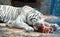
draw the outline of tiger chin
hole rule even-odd
[[[41,25],[44,21],[46,19],[43,18],[43,14],[40,12],[36,10],[29,6],[17,7],[15,7],[7,5],[0,5],[0,20],[9,24],[8,26],[13,26],[18,28],[22,28],[25,29],[25,30],[30,32],[31,31],[38,30],[38,28],[37,27]],[[7,24],[0,24],[0,26],[4,27],[3,26],[5,27]],[[49,25],[48,23],[47,25]]]

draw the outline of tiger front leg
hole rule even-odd
[[[26,30],[27,31],[34,31],[34,28],[30,26],[24,22],[23,23],[23,19],[22,19],[19,17],[18,17],[15,22],[15,26],[18,28],[22,28]]]

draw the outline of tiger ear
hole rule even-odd
[[[21,8],[25,11],[23,12],[28,12],[35,9],[33,9],[33,8],[27,5],[26,5]]]

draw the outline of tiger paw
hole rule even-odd
[[[35,30],[31,27],[28,27],[24,29],[28,32],[34,31]]]

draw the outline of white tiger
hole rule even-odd
[[[39,26],[43,21],[44,23],[43,13],[42,15],[39,11],[35,10],[29,6],[19,7],[15,7],[7,5],[0,5],[0,20],[5,22],[8,23],[14,24],[14,26],[18,28],[22,28],[26,30],[27,31],[34,31],[34,29],[38,29],[35,27]],[[1,26],[6,26],[6,24],[4,25],[0,25]],[[32,25],[34,27],[31,27]],[[29,26],[30,24],[31,26]]]

